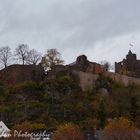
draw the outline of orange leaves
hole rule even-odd
[[[105,128],[103,134],[103,136],[104,140],[138,140],[137,131],[137,130],[130,121],[124,118],[118,118],[120,119],[115,119],[110,122]]]
[[[69,123],[62,125],[58,127],[57,131],[55,132],[53,140],[83,140],[83,135],[80,128],[79,127],[79,126]]]

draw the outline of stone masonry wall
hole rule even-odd
[[[104,75],[111,78],[117,82],[124,84],[126,86],[134,84],[139,85],[140,85],[140,78],[128,77],[128,76],[115,73],[111,72],[105,72]]]
[[[93,74],[85,72],[80,72],[82,71],[78,72],[79,78],[79,84],[81,88],[83,91],[90,90],[92,89],[95,84],[95,82],[98,78],[99,76],[97,74]]]
[[[77,71],[79,78],[79,84],[83,91],[90,90],[92,89],[95,84],[95,83],[99,76],[98,74],[93,74],[85,72],[80,72],[82,71],[78,72]],[[139,78],[129,77],[124,75],[116,74],[118,73],[108,72],[104,72],[104,74],[103,72],[104,76],[109,77],[113,80],[117,82],[121,83],[125,86],[128,86],[133,84],[140,85],[140,80]]]
[[[12,65],[10,66],[9,66],[6,68],[2,70],[0,70],[0,82],[4,84],[12,85],[18,83],[22,83],[28,81],[35,81],[37,82],[42,81],[45,75],[44,70],[40,65],[36,66],[32,65]]]

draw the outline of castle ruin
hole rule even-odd
[[[137,58],[136,54],[132,53],[130,49],[128,53],[129,54],[127,54],[125,59],[124,59],[120,62],[116,63],[118,62],[115,62],[115,73],[120,73],[118,74],[126,75],[132,77],[140,78],[140,60],[137,60]]]
[[[47,75],[47,79],[52,79],[57,78],[55,77],[61,73],[73,74],[81,72],[89,73],[93,74],[97,74],[102,73],[106,70],[104,66],[104,65],[99,64],[94,62],[90,62],[87,58],[87,56],[83,55],[81,55],[77,57],[76,61],[68,65],[58,65],[54,66],[51,70],[48,71]]]
[[[97,64],[99,63],[89,61],[85,55],[81,55],[77,57],[76,61],[70,64],[66,65],[55,65],[51,70],[47,71],[47,75],[45,72],[42,66],[40,65],[36,66],[32,65],[12,65],[2,70],[0,70],[0,79],[1,83],[13,85],[13,84],[20,83],[27,81],[41,81],[55,79],[59,77],[67,75],[71,77],[72,76],[79,84],[82,90],[92,89],[95,83],[99,76],[99,74],[103,74],[104,76],[109,77],[113,80],[117,82],[121,82],[126,86],[133,84],[140,85],[140,60],[137,60],[137,55],[133,53],[132,54],[131,49],[126,56],[127,57],[120,62],[115,62],[115,74],[114,72],[110,72],[106,69],[105,65]]]

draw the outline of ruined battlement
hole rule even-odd
[[[73,73],[73,71],[84,72],[88,73],[95,74],[103,73],[105,70],[104,66],[100,64],[94,62],[90,62],[87,58],[87,56],[83,55],[79,56],[78,56],[75,62],[72,63],[68,65],[57,65],[53,67],[49,72],[48,70],[47,77],[48,79],[55,78],[58,73],[66,71],[64,72],[67,72],[67,74]]]
[[[137,58],[136,54],[132,53],[131,50],[130,50],[126,56],[126,58],[119,62],[115,62],[115,73],[120,73],[118,74],[126,75],[132,77],[140,78],[140,60],[137,60]]]
[[[140,85],[140,60],[137,60],[137,56],[130,51],[129,51],[125,58],[121,62],[115,63],[115,73],[111,73],[107,71],[104,65],[99,64],[95,62],[90,62],[87,58],[87,56],[83,55],[78,56],[76,60],[72,63],[68,65],[58,65],[54,66],[51,70],[47,71],[47,76],[42,66],[40,65],[37,66],[33,65],[12,65],[2,70],[0,70],[0,80],[2,83],[11,84],[21,83],[27,81],[41,81],[45,80],[54,79],[58,76],[64,75],[68,75],[73,77],[78,80],[79,84],[83,90],[87,89],[92,88],[99,75],[101,73],[105,76],[109,77],[113,80],[117,82],[121,81],[124,85],[128,86],[130,84],[135,84]]]
[[[14,65],[8,66],[8,67],[1,70],[0,71],[0,82],[4,84],[11,85],[17,84],[18,83],[22,83],[28,81],[33,81],[38,82],[43,80],[45,74],[44,71],[43,67],[42,67],[39,65],[22,65],[16,64]]]

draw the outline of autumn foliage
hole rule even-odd
[[[110,122],[105,128],[103,134],[103,140],[139,140],[137,133],[137,129],[133,126],[132,122],[131,122],[128,120],[124,118],[118,118],[120,119],[115,119]]]
[[[79,127],[79,126],[69,123],[59,126],[57,130],[54,134],[53,140],[84,140],[83,135],[80,128]]]

